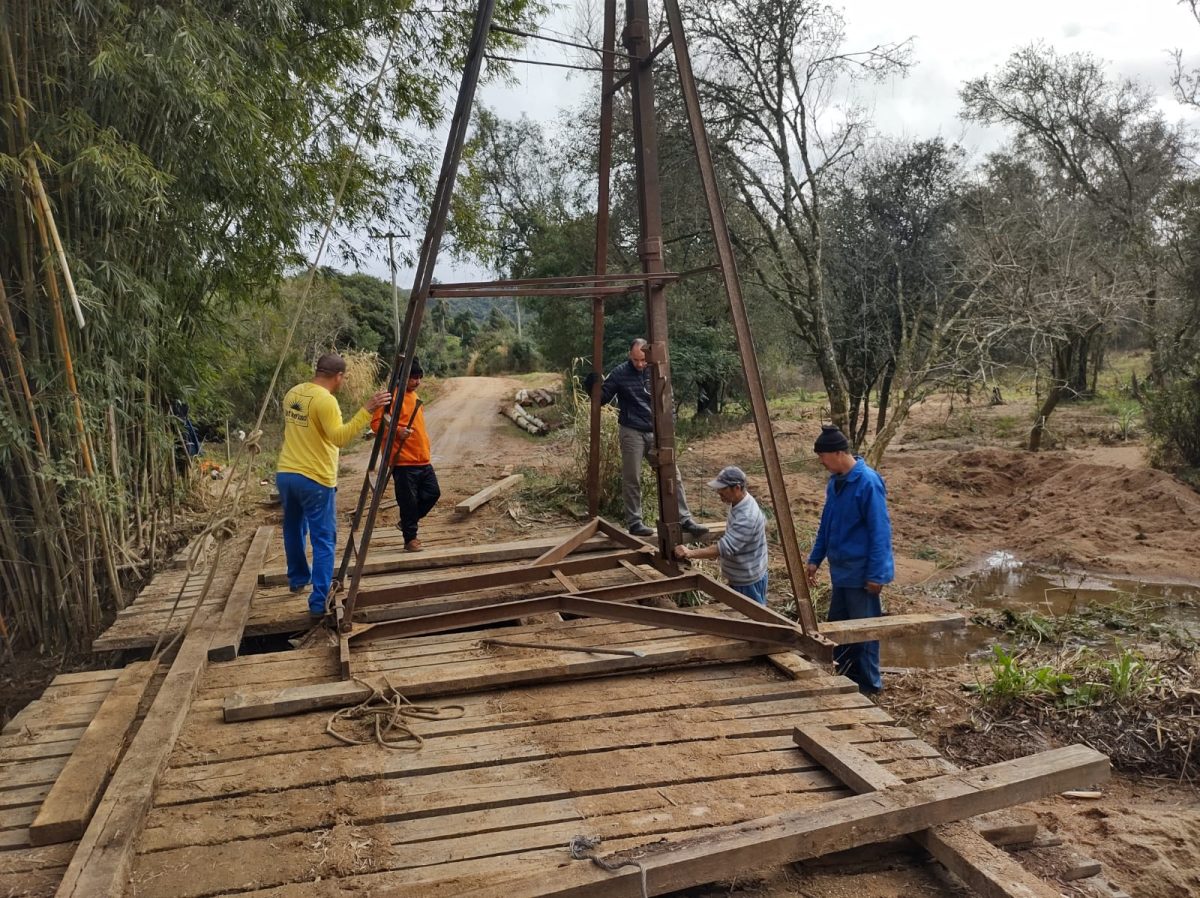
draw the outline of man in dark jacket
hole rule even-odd
[[[886,488],[882,478],[859,457],[850,454],[848,440],[837,427],[825,424],[813,447],[822,464],[830,474],[819,529],[806,567],[810,582],[822,561],[828,558],[832,588],[829,621],[877,617],[882,615],[881,590],[894,576],[890,521],[886,501]],[[876,694],[882,687],[879,660],[879,642],[839,645],[834,656],[836,670],[857,683],[864,694]]]
[[[654,445],[653,421],[648,364],[645,354],[647,340],[639,338],[632,341],[627,360],[616,366],[604,380],[601,390],[601,403],[606,404],[616,399],[618,407],[619,441],[622,459],[622,474],[626,524],[630,533],[636,536],[651,536],[655,532],[643,522],[640,466]],[[683,532],[698,539],[708,533],[708,529],[694,521],[688,508],[679,472],[676,466],[675,477],[679,516]],[[596,375],[590,372],[584,380],[584,387],[590,394]]]

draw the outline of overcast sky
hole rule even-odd
[[[864,49],[879,43],[914,39],[914,65],[908,77],[873,87],[862,99],[872,107],[876,126],[885,135],[918,139],[936,136],[959,142],[972,154],[982,154],[1005,141],[1002,130],[968,126],[959,119],[958,91],[964,81],[996,70],[1015,49],[1040,40],[1062,53],[1088,51],[1110,64],[1114,73],[1139,79],[1153,89],[1169,119],[1186,119],[1200,128],[1200,116],[1175,104],[1170,92],[1171,50],[1180,47],[1191,64],[1200,65],[1200,28],[1186,7],[1172,0],[1024,0],[972,4],[957,0],[855,0],[846,6],[847,50]],[[513,70],[520,82],[513,86],[489,85],[480,89],[478,99],[508,119],[524,114],[551,125],[563,109],[573,108],[586,96],[588,80],[599,75],[518,64]],[[575,63],[574,50],[537,40],[517,56]],[[573,2],[561,4],[542,26],[547,33],[568,33],[579,18]],[[488,277],[484,270],[458,264],[447,258],[437,267],[437,277],[442,281]],[[370,273],[388,278],[386,260],[362,266]],[[400,272],[400,286],[411,286],[412,270]],[[425,222],[412,222],[413,233],[423,233]]]

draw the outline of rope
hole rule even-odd
[[[348,745],[363,745],[373,742],[383,748],[405,751],[420,751],[424,745],[424,739],[405,722],[409,718],[428,720],[449,720],[461,718],[465,713],[465,706],[457,705],[434,706],[413,704],[384,678],[382,689],[355,677],[354,681],[372,690],[371,696],[355,707],[339,709],[327,720],[326,733]],[[365,730],[372,738],[363,738],[338,730],[337,724],[342,721],[356,722],[360,731]],[[392,739],[395,734],[400,739]]]
[[[590,860],[594,864],[607,872],[614,872],[626,867],[636,867],[640,872],[642,898],[649,898],[646,869],[640,861],[629,859],[621,861],[611,861],[594,853],[594,849],[600,845],[601,839],[576,834],[570,841],[568,846],[572,860]]]

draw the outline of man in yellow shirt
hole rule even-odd
[[[391,470],[400,518],[399,526],[403,534],[405,551],[421,551],[423,545],[418,537],[418,522],[428,514],[440,498],[440,488],[431,460],[430,444],[420,400],[416,393],[423,377],[423,371],[418,358],[414,357],[404,395],[399,401],[400,415],[391,458]],[[378,431],[384,420],[384,411],[381,407],[372,416],[371,425],[372,431]],[[397,402],[397,397],[392,397],[393,407]]]
[[[388,390],[379,391],[348,421],[343,423],[341,410],[335,395],[342,386],[346,368],[345,360],[337,353],[326,353],[318,359],[313,380],[293,386],[284,397],[284,436],[277,467],[276,482],[283,509],[283,535],[289,585],[292,593],[298,593],[311,583],[312,588],[308,601],[310,616],[324,616],[332,578],[337,535],[335,506],[339,449],[349,444],[369,423],[371,411],[390,403]],[[311,570],[306,553],[306,538],[313,545]]]

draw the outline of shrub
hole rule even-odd
[[[1155,463],[1160,466],[1200,469],[1200,373],[1191,372],[1169,385],[1150,393],[1145,400],[1147,426],[1155,446]]]

